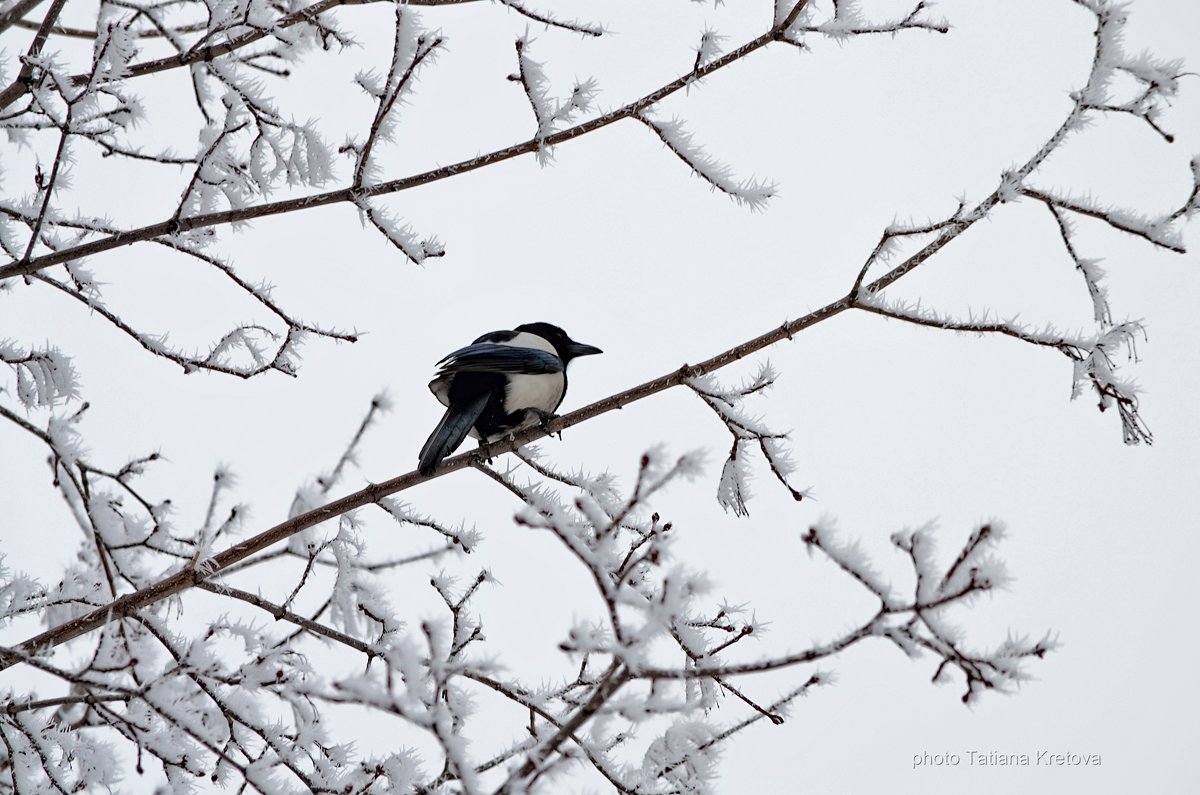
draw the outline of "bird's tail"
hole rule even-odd
[[[418,471],[423,475],[429,475],[439,462],[451,454],[461,443],[482,413],[490,396],[485,393],[470,403],[464,404],[453,404],[449,406],[441,420],[425,443],[420,452]]]

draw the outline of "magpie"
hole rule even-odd
[[[441,420],[420,451],[418,472],[429,475],[439,462],[454,452],[468,434],[484,442],[496,441],[516,431],[550,419],[562,401],[567,387],[566,366],[576,357],[603,353],[599,348],[572,340],[563,329],[545,322],[536,322],[482,335],[470,345],[454,351],[439,361],[435,377],[429,383],[430,390],[447,409]]]

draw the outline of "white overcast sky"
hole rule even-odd
[[[389,198],[385,203],[418,231],[444,240],[448,256],[413,267],[344,206],[260,221],[221,236],[242,274],[274,281],[278,300],[304,318],[367,332],[354,346],[311,341],[298,378],[186,376],[41,290],[0,293],[0,338],[55,342],[75,356],[91,411],[83,429],[97,459],[111,464],[157,448],[167,457],[149,481],[174,498],[182,527],[200,519],[214,465],[229,463],[257,532],[284,517],[296,485],[330,466],[374,393],[385,387],[398,407],[375,429],[345,490],[407,472],[442,409],[425,387],[437,358],[486,331],[545,319],[606,352],[572,365],[568,410],[714,354],[843,295],[886,224],[948,216],[960,196],[978,200],[1059,125],[1091,62],[1091,16],[1066,0],[989,3],[949,0],[934,8],[954,26],[949,36],[921,33],[761,52],[662,106],[739,174],[777,180],[781,195],[756,215],[709,191],[643,127],[626,121],[560,147],[550,168],[527,157]],[[678,390],[601,417],[540,446],[562,468],[612,469],[628,485],[644,448],[709,451],[705,477],[671,489],[655,507],[679,529],[679,555],[713,576],[716,599],[750,603],[772,630],[750,652],[767,656],[821,641],[868,618],[874,604],[824,560],[807,558],[799,537],[812,521],[830,515],[900,582],[906,567],[887,539],[894,531],[935,521],[948,556],[981,519],[1003,519],[1011,534],[1000,550],[1015,582],[961,617],[970,642],[993,645],[1009,633],[1056,631],[1063,647],[1028,669],[1036,678],[1012,696],[989,694],[970,710],[959,701],[961,683],[930,685],[935,663],[874,642],[825,665],[839,681],[801,701],[783,727],[755,726],[727,750],[723,792],[1200,792],[1195,561],[1200,553],[1200,422],[1196,421],[1200,232],[1187,229],[1188,255],[1174,255],[1081,220],[1078,242],[1085,256],[1102,257],[1115,319],[1145,319],[1150,336],[1134,369],[1155,446],[1126,448],[1114,413],[1100,415],[1089,396],[1070,402],[1070,364],[1054,351],[903,326],[871,316],[840,316],[723,375],[732,381],[768,357],[781,373],[778,388],[758,407],[773,426],[793,431],[798,484],[816,497],[797,506],[760,470],[748,519],[722,514],[714,498],[728,433],[694,396]],[[486,540],[475,555],[445,565],[468,576],[487,565],[502,584],[477,604],[487,633],[511,668],[558,675],[572,667],[554,648],[575,617],[595,614],[598,605],[560,548],[511,523],[512,498],[468,470],[403,495],[441,519],[476,521]],[[528,138],[533,124],[520,88],[504,79],[514,68],[513,40],[527,22],[490,3],[420,12],[448,37],[448,50],[425,74],[382,161],[385,176],[402,176]],[[953,314],[984,309],[1071,329],[1089,326],[1092,306],[1044,208],[1026,200],[1001,209],[892,292]],[[574,78],[597,77],[601,107],[615,107],[689,68],[698,33],[710,23],[735,46],[769,24],[769,2],[732,0],[722,5],[646,2],[554,3],[558,13],[603,21],[613,34],[598,41],[538,30],[532,51],[562,94]],[[1200,150],[1200,77],[1188,77],[1164,125],[1178,137],[1170,146],[1132,119],[1113,119],[1083,134],[1031,181],[1157,213],[1177,207],[1190,191],[1189,159]],[[202,346],[254,309],[201,269],[137,247],[89,260],[129,318],[186,346]],[[54,580],[78,542],[34,442],[2,430],[0,539],[8,566]],[[313,57],[278,94],[300,119],[312,115],[335,143],[374,110],[349,79],[364,65],[385,69],[391,40],[386,9],[363,7],[338,12],[363,39],[362,49]],[[74,184],[79,201],[131,225],[161,220],[178,196],[178,176],[126,175],[83,159]],[[1200,64],[1200,6],[1191,0],[1141,0],[1134,4],[1125,47]],[[1037,753],[1101,754],[1099,769],[986,768],[969,765],[966,752]],[[170,79],[140,85],[150,111],[145,140],[194,142],[168,109],[181,84]],[[373,553],[399,553],[426,545],[377,520],[364,535]],[[411,622],[437,613],[420,573],[396,585],[396,604],[412,604]],[[809,673],[797,670],[744,684],[765,702]],[[959,766],[913,770],[914,754],[958,753]],[[346,721],[369,749],[387,729]],[[214,607],[198,594],[183,599],[189,620]],[[497,742],[520,731],[520,718],[490,727]],[[12,671],[0,675],[0,690],[23,681]],[[596,791],[593,781],[563,791]]]

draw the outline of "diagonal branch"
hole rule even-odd
[[[17,24],[22,18],[26,14],[38,6],[43,0],[18,0],[18,2],[2,14],[0,14],[0,33]]]
[[[218,43],[189,49],[176,55],[134,65],[128,70],[127,77],[139,77],[193,64],[206,62],[241,49],[281,30],[316,19],[319,15],[339,6],[362,5],[392,0],[318,0],[312,4],[283,17],[270,26],[252,30]],[[6,108],[31,90],[27,75],[24,80],[20,77],[0,92],[0,109]],[[37,5],[42,0],[27,0],[0,18],[0,32],[17,22],[20,16]],[[428,6],[457,5],[477,0],[407,0],[407,5]],[[90,77],[86,75],[77,75],[71,79],[77,85],[86,83]],[[51,14],[46,17],[51,25],[58,14]],[[44,23],[47,35],[50,28]],[[66,0],[58,0],[60,5]]]
[[[988,334],[999,334],[1017,339],[1028,344],[1056,349],[1073,361],[1080,361],[1083,357],[1082,349],[1084,345],[1082,341],[1076,341],[1060,335],[1045,335],[1029,331],[1013,323],[1004,322],[974,321],[959,321],[939,316],[927,316],[908,311],[901,307],[871,303],[860,302],[855,307],[866,312],[930,328],[967,333]]]
[[[1057,197],[1029,187],[1023,187],[1021,193],[1042,202],[1051,208],[1059,208],[1100,220],[1117,230],[1139,237],[1155,245],[1177,253],[1186,253],[1184,246],[1180,243],[1169,239],[1165,239],[1159,234],[1160,230],[1156,225],[1135,223],[1124,214],[1089,205],[1066,197]]]
[[[523,445],[648,397],[739,360],[811,326],[829,319],[852,307],[852,299],[848,296],[696,365],[689,365],[550,421],[544,426],[534,426],[508,438],[447,459],[429,476],[414,471],[365,488],[289,519],[226,549],[194,567],[188,566],[141,590],[125,595],[98,609],[45,631],[19,645],[20,657],[0,651],[0,671],[10,667],[28,654],[60,645],[90,632],[117,618],[133,615],[143,609],[189,589],[258,552],[295,534],[357,508],[379,502],[388,496],[457,470],[472,466],[489,457],[512,451]]]
[[[605,114],[543,137],[537,137],[466,160],[418,174],[360,188],[348,187],[315,195],[181,218],[173,218],[154,224],[113,234],[78,246],[0,266],[0,280],[29,274],[56,265],[158,237],[340,203],[358,204],[363,198],[395,193],[439,181],[573,140],[627,118],[633,118],[661,100],[692,84],[696,80],[714,73],[783,38],[786,31],[808,2],[800,0],[781,22],[735,50],[677,78],[638,99]],[[321,0],[330,4],[335,0]]]
[[[365,488],[291,518],[157,582],[26,640],[11,651],[0,651],[0,671],[9,668],[33,655],[67,642],[184,591],[290,536],[362,506],[383,503],[388,496],[457,470],[482,464],[485,460],[684,383],[736,362],[850,309],[862,308],[870,297],[912,272],[1000,204],[1021,191],[1021,181],[1036,169],[1079,123],[1086,109],[1078,101],[1057,130],[1022,167],[1005,175],[996,189],[976,205],[937,228],[935,239],[868,285],[856,281],[855,288],[841,298],[694,365],[688,365],[598,401],[576,411],[443,461],[428,477],[413,471]],[[386,192],[471,170],[522,153],[533,152],[546,143],[562,142],[635,114],[695,79],[693,72],[622,108],[548,137],[546,141],[534,140],[433,172],[377,186],[372,190]],[[777,27],[701,70],[708,74],[781,37],[807,2],[800,0]],[[27,273],[78,257],[84,246],[51,262],[49,256],[0,268],[0,277]],[[1122,395],[1112,395],[1111,373],[1090,374],[1102,396],[1120,403]],[[134,241],[132,231],[108,238],[110,248]],[[1128,332],[1119,329],[1109,333],[1115,341]],[[1089,362],[1105,355],[1102,350],[1089,356]],[[758,669],[740,668],[724,671],[742,673]],[[1093,361],[1092,370],[1098,370],[1103,362]],[[314,199],[298,200],[300,206]],[[263,207],[280,207],[285,202]]]

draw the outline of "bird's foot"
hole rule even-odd
[[[481,464],[492,464],[494,456],[489,442],[481,439],[478,443],[475,457],[477,462]]]
[[[561,430],[556,432],[551,430],[549,426],[552,421],[559,415],[536,408],[530,408],[526,410],[537,419],[540,427],[547,435],[556,436],[561,440]]]

